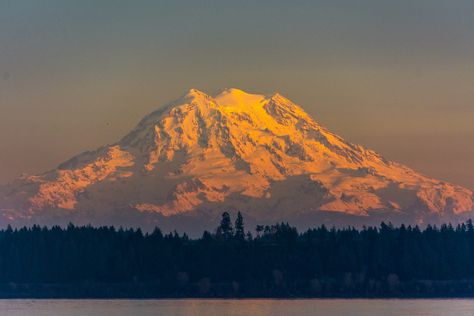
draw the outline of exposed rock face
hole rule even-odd
[[[426,177],[403,165],[386,160],[375,152],[347,142],[318,124],[298,106],[279,94],[268,96],[251,94],[235,89],[227,89],[213,97],[192,88],[187,94],[164,109],[149,114],[127,135],[118,143],[76,156],[56,169],[38,176],[22,177],[0,191],[0,207],[4,223],[36,222],[54,224],[56,219],[63,218],[94,223],[96,218],[101,217],[100,222],[128,225],[157,224],[171,217],[177,220],[182,214],[212,218],[224,210],[240,210],[256,221],[289,221],[293,218],[317,214],[320,221],[334,213],[366,218],[379,214],[397,215],[403,222],[426,222],[435,217],[451,220],[456,217],[469,214],[473,207],[473,193],[468,189]],[[123,213],[132,214],[132,223],[125,220]]]

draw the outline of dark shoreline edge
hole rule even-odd
[[[234,295],[230,294],[226,295],[216,293],[200,294],[195,292],[188,295],[172,293],[160,293],[157,289],[148,288],[142,284],[113,284],[91,284],[87,285],[73,284],[0,284],[0,300],[11,299],[66,299],[119,300],[224,300],[294,300],[333,299],[420,299],[474,299],[474,288],[464,291],[460,291],[456,293],[447,289],[433,293],[421,292],[416,294],[412,293],[385,293],[376,295],[370,294],[350,293],[329,295],[293,295],[289,293],[286,295],[272,295],[264,294],[248,295],[244,294]],[[452,282],[450,286],[459,286],[460,283]],[[473,282],[469,282],[467,287],[472,287]]]

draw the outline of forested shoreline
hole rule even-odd
[[[159,298],[212,297],[231,298],[261,297],[278,298],[307,297],[474,297],[474,226],[471,220],[454,227],[448,224],[437,227],[429,226],[422,228],[402,225],[397,227],[384,223],[377,227],[336,229],[323,226],[301,232],[286,223],[258,227],[253,232],[247,231],[240,212],[234,223],[228,213],[223,213],[220,225],[212,232],[204,232],[201,238],[193,239],[184,234],[173,233],[163,234],[159,228],[150,233],[144,233],[139,229],[125,229],[110,227],[73,226],[48,228],[36,226],[18,229],[9,228],[0,231],[0,297],[87,298]]]

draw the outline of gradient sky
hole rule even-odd
[[[126,133],[147,113],[180,96],[191,87],[211,93],[226,86],[264,94],[278,91],[303,107],[320,123],[347,139],[373,149],[390,159],[404,163],[430,176],[474,188],[474,0],[445,0],[275,1],[57,1],[0,1],[0,183],[6,183],[23,172],[36,173],[48,170],[77,153],[116,141]]]

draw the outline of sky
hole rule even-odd
[[[391,160],[401,162],[427,175],[474,189],[474,0],[411,0],[245,1],[111,1],[56,1],[18,0],[0,2],[0,183],[7,183],[23,173],[34,174],[49,170],[78,153],[117,141],[135,126],[144,115],[179,97],[192,87],[210,93],[224,88],[235,87],[251,92],[269,94],[277,91],[300,105],[319,123],[348,140],[375,150]]]

